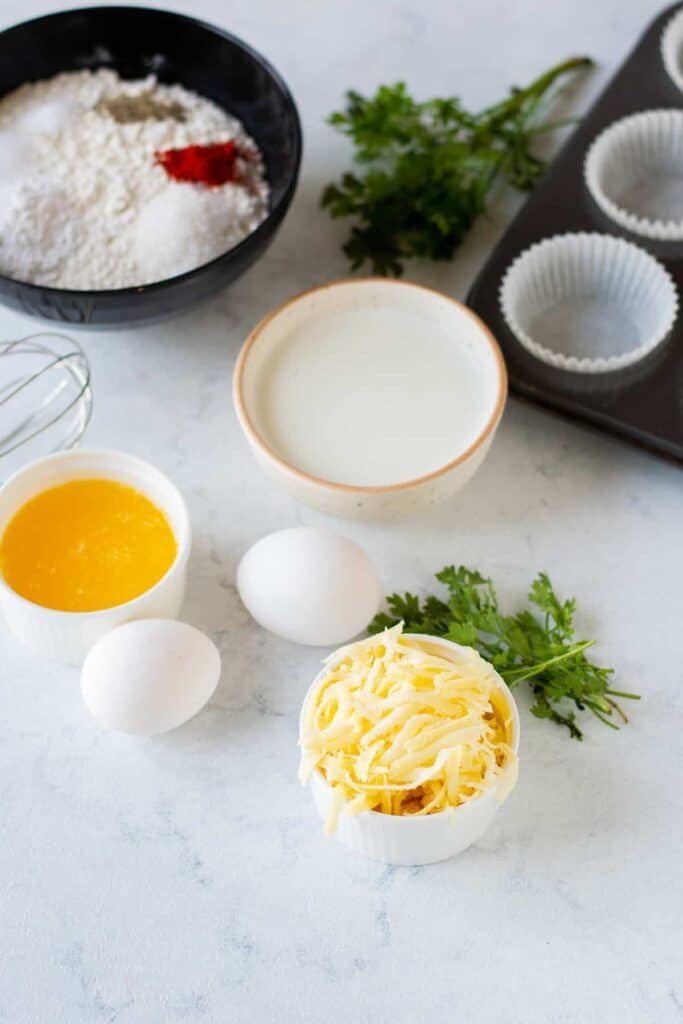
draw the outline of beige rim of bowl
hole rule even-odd
[[[381,494],[406,490],[431,481],[446,474],[468,459],[490,436],[500,420],[507,395],[507,372],[501,350],[491,331],[475,313],[462,303],[435,289],[407,281],[399,281],[378,277],[358,277],[337,279],[301,292],[279,305],[260,321],[247,337],[238,356],[233,378],[233,399],[236,412],[241,425],[250,442],[259,449],[282,469],[302,480],[337,492],[356,494]],[[386,283],[413,288],[451,303],[474,322],[489,345],[494,356],[498,370],[498,393],[495,405],[484,427],[478,436],[463,452],[443,466],[419,477],[393,484],[375,486],[344,484],[317,477],[302,470],[283,459],[264,439],[256,429],[247,410],[244,398],[243,380],[245,368],[250,354],[265,328],[286,309],[307,296],[330,289],[365,283],[381,284]]]

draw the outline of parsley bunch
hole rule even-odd
[[[353,140],[356,161],[368,169],[362,174],[346,172],[340,182],[327,185],[320,201],[334,218],[352,217],[356,220],[344,249],[354,270],[369,260],[375,273],[400,276],[404,258],[423,257],[440,260],[450,259],[475,220],[485,209],[487,197],[496,180],[503,179],[519,190],[531,190],[546,164],[530,151],[535,136],[565,122],[541,123],[538,109],[558,81],[593,64],[586,57],[570,59],[544,73],[527,87],[513,90],[505,100],[476,114],[468,112],[457,97],[416,102],[409,94],[404,83],[381,86],[371,99],[349,90],[345,110],[331,114],[329,123]]]
[[[435,576],[448,588],[448,601],[430,595],[423,601],[413,594],[394,594],[387,598],[389,613],[378,614],[369,627],[369,632],[378,632],[403,620],[405,631],[434,635],[476,648],[485,659],[490,661],[511,688],[528,679],[535,698],[531,711],[536,717],[549,719],[567,728],[574,739],[583,737],[570,704],[580,711],[589,710],[610,728],[618,728],[610,718],[614,713],[627,723],[627,717],[613,698],[639,699],[639,695],[612,690],[609,681],[614,670],[597,666],[587,659],[585,652],[594,642],[574,639],[575,600],[558,601],[547,574],[541,573],[534,581],[528,596],[530,603],[538,612],[528,608],[513,615],[503,615],[491,580],[463,566],[449,566]]]

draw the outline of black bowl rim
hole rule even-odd
[[[131,296],[162,290],[191,278],[201,271],[218,264],[237,253],[262,234],[283,215],[290,203],[297,184],[302,159],[303,135],[300,116],[292,92],[282,76],[268,60],[250,45],[230,32],[200,18],[161,8],[132,5],[104,5],[93,7],[77,7],[50,13],[8,26],[0,32],[0,43],[5,34],[17,28],[30,26],[42,22],[59,19],[67,15],[92,13],[96,11],[123,12],[140,12],[166,15],[185,23],[191,23],[238,46],[268,73],[280,89],[292,109],[295,131],[295,161],[291,178],[278,202],[268,213],[262,222],[240,242],[211,260],[181,274],[145,284],[128,286],[114,289],[68,289],[33,283],[0,274],[0,281],[36,292],[76,299],[91,295],[101,297]]]

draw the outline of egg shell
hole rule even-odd
[[[81,684],[85,704],[98,722],[107,729],[143,736],[155,735],[177,727],[195,715],[210,699],[219,681],[221,669],[220,655],[215,645],[204,633],[185,623],[168,619],[145,619],[128,622],[115,628],[99,640],[89,652],[82,667]]]
[[[261,539],[246,552],[238,566],[236,583],[239,594],[248,611],[263,628],[290,641],[312,646],[335,646],[346,642],[364,630],[378,610],[381,594],[380,582],[376,569],[362,550],[349,539],[330,530],[317,528],[292,528],[273,533]]]

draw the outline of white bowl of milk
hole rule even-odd
[[[471,478],[487,454],[503,411],[508,381],[501,351],[487,326],[465,306],[439,292],[409,283],[379,278],[335,281],[292,298],[259,323],[244,343],[234,373],[234,401],[239,422],[259,463],[273,480],[300,501],[335,517],[363,519],[392,518],[412,514],[451,496]]]

